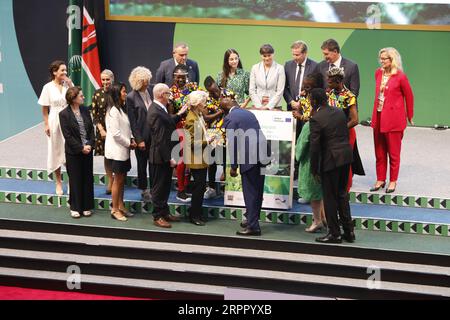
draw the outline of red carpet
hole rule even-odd
[[[142,300],[144,299],[123,297],[100,295],[90,294],[86,294],[75,292],[65,292],[42,290],[30,289],[14,287],[6,287],[0,286],[0,300]]]

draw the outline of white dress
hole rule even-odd
[[[44,106],[49,106],[50,108],[48,118],[48,123],[50,131],[50,137],[48,137],[48,149],[47,168],[48,172],[53,172],[65,164],[64,138],[61,129],[59,119],[59,114],[63,109],[67,107],[67,103],[65,97],[68,88],[63,85],[62,92],[61,92],[56,84],[52,81],[44,86],[38,102],[39,105]]]

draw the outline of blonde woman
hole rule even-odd
[[[73,83],[67,75],[67,67],[64,61],[57,60],[51,63],[49,69],[51,81],[46,84],[43,88],[39,99],[38,104],[42,106],[42,112],[45,125],[45,134],[47,135],[48,145],[47,170],[55,174],[56,190],[56,195],[63,195],[63,190],[61,172],[61,166],[65,164],[64,138],[61,129],[59,119],[59,113],[67,107],[66,96],[67,89],[72,87]]]
[[[206,103],[208,95],[205,91],[193,91],[187,98],[187,104],[190,109],[187,115],[185,125],[186,134],[185,150],[184,156],[186,157],[185,162],[191,173],[194,180],[192,190],[192,195],[191,206],[189,210],[190,222],[198,226],[204,226],[205,222],[202,216],[202,208],[206,186],[206,179],[208,164],[204,156],[204,149],[213,141],[214,137],[209,138],[207,135],[205,120],[203,118],[203,112],[206,107]]]
[[[395,191],[399,174],[401,145],[404,131],[407,125],[407,119],[411,125],[413,125],[414,105],[414,97],[410,84],[406,75],[403,71],[401,57],[398,51],[394,48],[387,47],[380,50],[378,56],[381,66],[375,73],[376,86],[375,91],[375,98],[371,125],[373,129],[376,160],[376,166],[377,180],[371,191],[377,191],[381,188],[385,187],[388,158],[389,155],[390,175],[390,181],[385,193],[391,193]]]
[[[148,182],[148,175],[147,171],[148,163],[148,142],[145,136],[145,129],[147,116],[147,112],[153,102],[148,89],[152,76],[152,72],[146,67],[139,66],[133,69],[129,77],[129,82],[131,86],[132,90],[128,95],[126,101],[129,119],[133,135],[137,144],[135,151],[137,161],[138,181],[138,187],[141,191],[141,197],[144,202],[151,202],[151,197]]]

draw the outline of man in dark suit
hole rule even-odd
[[[180,219],[169,214],[168,200],[170,193],[172,172],[177,163],[172,157],[172,150],[178,141],[178,136],[176,133],[176,124],[187,109],[187,105],[183,106],[181,110],[175,115],[170,115],[167,110],[167,107],[171,93],[168,86],[162,83],[155,85],[153,90],[154,100],[148,112],[147,118],[149,149],[150,177],[152,184],[151,195],[152,193],[154,224],[159,227],[170,228],[171,226],[170,222],[174,222]],[[173,135],[176,139],[172,139]]]
[[[327,73],[332,67],[336,67],[343,68],[345,74],[344,83],[347,88],[358,97],[360,86],[360,80],[359,69],[357,64],[341,56],[340,51],[340,47],[336,40],[332,39],[329,39],[322,43],[321,49],[325,59],[316,66],[315,72],[322,74],[324,81],[324,85],[328,84],[327,83]]]
[[[186,43],[179,43],[174,46],[173,53],[173,58],[162,61],[156,73],[156,83],[164,83],[170,87],[173,83],[173,71],[175,67],[180,64],[186,65],[188,69],[188,82],[196,82],[198,85],[200,76],[198,64],[193,60],[187,59],[189,48]]]
[[[347,123],[346,117],[343,111],[337,108],[333,108],[328,105],[328,99],[324,89],[319,88],[311,90],[312,115],[310,122],[310,132],[311,172],[322,184],[324,207],[329,230],[327,235],[316,239],[317,242],[328,243],[341,243],[343,239],[349,242],[355,241],[354,229],[350,209],[347,187],[349,168],[353,160],[353,152],[349,142]],[[344,231],[342,238],[338,218],[338,212]]]
[[[230,174],[233,178],[237,176],[237,169],[239,164],[242,183],[243,194],[246,210],[247,222],[240,225],[245,229],[237,232],[238,235],[249,236],[257,236],[261,235],[259,223],[259,217],[263,200],[264,183],[265,177],[263,167],[269,162],[267,156],[267,144],[266,139],[262,133],[259,123],[254,114],[247,110],[240,108],[238,103],[233,99],[229,97],[225,97],[221,99],[221,106],[227,115],[224,119],[223,127],[226,131],[231,167]]]
[[[301,92],[301,88],[303,80],[306,76],[312,73],[318,64],[307,57],[308,49],[307,44],[302,41],[297,41],[292,44],[291,49],[293,60],[287,61],[284,67],[286,75],[286,81],[284,93],[284,98],[287,104],[287,111],[298,109],[299,105],[298,98]]]
[[[317,63],[307,57],[308,49],[307,44],[300,40],[294,42],[291,47],[291,49],[293,60],[287,61],[284,66],[286,77],[286,81],[284,93],[284,98],[287,104],[287,110],[296,110],[300,107],[299,98],[302,89],[303,79],[313,72],[317,65]],[[297,120],[296,129],[296,137],[300,136],[303,122]],[[296,160],[294,172],[294,180],[296,180],[298,176],[298,163]]]

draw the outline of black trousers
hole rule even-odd
[[[91,210],[94,208],[94,202],[93,159],[92,151],[89,155],[80,154],[78,155],[65,154],[66,158],[66,166],[69,179],[69,185],[70,189],[69,200],[71,210],[79,212]]]
[[[338,214],[345,233],[352,232],[354,228],[352,220],[349,202],[349,195],[347,191],[347,187],[349,172],[349,165],[345,165],[337,168],[331,171],[321,173],[321,178],[323,193],[324,206],[328,227],[329,225],[329,232],[334,236],[340,236],[341,234],[339,223]]]
[[[148,161],[148,150],[140,150],[136,149],[135,151],[135,155],[137,160],[138,182],[138,188],[142,190],[144,190],[148,188],[148,181],[147,168],[148,166],[148,171],[150,174],[150,165]],[[150,183],[150,188],[151,186],[151,181]]]
[[[212,151],[211,156],[215,158],[216,156],[216,150],[218,159],[208,167],[208,186],[211,188],[216,189],[216,183],[217,165],[224,165],[226,162],[226,151],[225,147],[221,146],[218,146]],[[219,161],[219,158],[223,158],[221,159]],[[224,174],[225,172],[225,167],[224,169]]]
[[[263,201],[264,185],[265,176],[261,174],[261,168],[259,165],[255,165],[249,170],[241,174],[243,194],[244,198],[245,206],[247,209],[246,214],[248,225],[247,229],[255,230],[260,230],[259,222],[259,218]]]
[[[189,210],[190,219],[201,219],[202,215],[204,195],[206,188],[206,184],[207,168],[203,169],[190,169],[193,178],[191,206]]]
[[[171,185],[172,169],[169,162],[165,164],[152,164],[150,167],[150,178],[152,182],[153,180],[151,191],[153,206],[154,206],[153,213],[154,219],[156,220],[162,217],[168,216],[170,212],[169,210],[168,201],[170,193]]]

